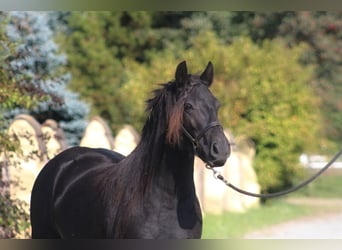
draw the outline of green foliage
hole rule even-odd
[[[342,13],[310,12],[298,12],[291,18],[286,18],[281,25],[282,32],[278,35],[284,36],[290,44],[296,44],[304,41],[309,45],[310,50],[305,59],[304,63],[315,63],[317,66],[315,72],[315,77],[313,83],[316,93],[322,97],[322,103],[321,107],[324,118],[325,135],[331,140],[339,144],[342,140],[342,116],[340,115],[342,111],[341,101],[342,89],[342,66],[341,62],[342,50],[342,23],[341,21]]]
[[[342,76],[341,78],[342,67],[341,63],[342,31],[341,12],[319,12],[300,11],[296,12],[282,12],[268,13],[246,12],[235,12],[232,21],[233,27],[237,28],[257,42],[261,42],[265,39],[271,39],[276,38],[284,40],[290,46],[295,46],[301,43],[308,44],[308,49],[301,59],[302,64],[313,64],[316,66],[311,84],[317,95],[321,96],[322,100],[320,107],[322,111],[325,136],[337,144],[340,144],[342,139],[342,117],[340,114],[342,110],[341,100],[342,90]]]
[[[318,149],[320,140],[316,139],[320,130],[320,114],[318,108],[319,98],[315,96],[309,84],[311,79],[312,68],[300,66],[299,59],[305,47],[301,46],[289,49],[280,41],[266,41],[260,46],[253,44],[251,40],[242,38],[236,41],[227,49],[220,52],[226,56],[222,61],[227,61],[231,57],[222,80],[223,84],[217,89],[217,93],[226,104],[222,106],[221,119],[237,134],[247,136],[255,142],[257,155],[254,163],[263,192],[281,189],[291,185],[294,175],[299,174],[298,157],[304,151]]]
[[[342,195],[342,184],[341,186],[342,178],[341,171],[338,167],[334,169],[331,169],[313,182],[303,188],[292,194],[292,196],[299,197],[313,197],[326,198],[324,199],[331,198],[339,199]],[[307,178],[317,172],[316,168],[315,170],[307,171],[305,178]]]
[[[35,107],[29,110],[24,110],[23,108],[11,110],[6,114],[9,120],[19,113],[28,113],[35,117],[41,123],[48,119],[52,119],[56,120],[64,131],[69,145],[77,145],[82,137],[86,123],[84,119],[88,112],[88,106],[83,102],[79,101],[78,95],[70,91],[67,86],[71,76],[62,69],[66,63],[66,59],[65,55],[59,53],[58,47],[54,40],[54,36],[49,24],[49,17],[47,12],[9,12],[9,22],[6,28],[6,34],[11,41],[16,44],[15,50],[16,54],[10,56],[9,64],[9,68],[14,74],[14,78],[17,84],[31,92],[32,92],[50,97],[43,101],[39,101]],[[25,81],[21,81],[21,77],[25,77]]]
[[[23,202],[19,200],[12,200],[9,196],[5,195],[1,195],[0,198],[0,238],[14,238],[19,236],[27,238],[29,235],[29,227],[30,223],[29,220],[29,215],[24,208]]]
[[[125,58],[130,58],[136,61],[143,61],[145,56],[144,52],[147,47],[155,47],[159,40],[148,27],[150,26],[151,18],[147,12],[134,12],[130,13],[122,12],[88,12],[84,13],[76,12],[72,12],[68,19],[68,26],[70,34],[67,36],[61,36],[61,40],[68,55],[69,62],[68,68],[70,68],[73,78],[71,82],[71,88],[80,93],[83,98],[92,104],[92,114],[100,115],[109,122],[114,130],[123,123],[130,122],[125,111],[126,109],[122,107],[122,98],[117,90],[122,86],[123,82],[127,79],[126,71],[121,61]]]
[[[114,131],[123,124],[131,123],[140,129],[144,106],[140,100],[140,112],[131,112],[130,105],[125,103],[126,98],[134,98],[134,96],[124,93],[128,86],[124,86],[127,82],[135,86],[141,82],[133,83],[134,73],[128,68],[135,68],[135,63],[149,63],[154,53],[169,50],[175,52],[186,47],[188,36],[187,29],[180,30],[182,18],[191,16],[191,12],[159,12],[155,13],[137,11],[139,12],[73,12],[66,18],[67,28],[59,37],[60,42],[68,55],[68,67],[72,74],[71,88],[79,92],[84,99],[92,104],[92,114],[101,116],[108,121]],[[148,84],[148,80],[159,81],[160,78],[139,79]]]
[[[6,110],[10,110],[18,107],[22,107],[28,109],[32,108],[40,101],[44,99],[44,96],[34,88],[30,86],[19,84],[27,81],[28,77],[24,75],[19,76],[14,74],[14,72],[9,68],[10,57],[15,57],[16,54],[15,49],[15,44],[10,42],[5,34],[5,25],[8,20],[7,15],[3,13],[0,13],[0,152],[4,152],[6,150],[12,151],[16,150],[16,143],[10,141],[5,130],[6,126],[6,121],[3,116]]]
[[[6,121],[3,119],[4,111],[17,107],[32,108],[40,99],[41,101],[43,97],[37,93],[26,88],[21,87],[15,79],[13,73],[8,66],[8,58],[14,54],[14,44],[10,43],[5,35],[4,29],[7,19],[6,15],[0,12],[0,154],[5,151],[18,151],[18,144],[14,141],[10,140],[5,129],[6,125]],[[23,207],[23,203],[17,200],[13,200],[3,192],[4,185],[2,181],[2,167],[0,161],[0,238],[12,238],[19,234],[24,234],[27,236],[27,230],[29,227],[29,216]],[[25,81],[25,75],[18,79],[21,81]]]
[[[49,114],[60,111],[59,117],[64,117],[69,115],[67,122],[73,121],[75,116],[75,112],[71,115],[71,105],[67,105],[68,111],[62,109],[59,101],[60,99],[56,95],[62,93],[63,101],[68,104],[72,103],[78,112],[77,118],[82,119],[84,115],[81,102],[77,102],[77,98],[64,88],[60,88],[63,82],[60,77],[57,81],[56,78],[59,72],[58,66],[63,61],[63,57],[56,58],[55,44],[51,42],[52,34],[45,25],[46,21],[41,14],[22,12],[16,13],[0,13],[0,155],[8,151],[20,153],[19,143],[8,136],[7,131],[9,116],[17,111],[36,112],[37,116],[45,120],[44,112]],[[0,162],[0,233],[2,237],[13,237],[20,233],[25,232],[29,227],[27,211],[23,209],[23,205],[20,201],[11,199],[4,190],[5,185],[2,181],[2,162]],[[60,108],[53,109],[53,103]],[[71,131],[74,135],[77,129]],[[14,185],[20,185],[18,182]]]
[[[101,115],[108,120],[114,130],[124,123],[129,123],[140,130],[145,120],[145,100],[149,98],[153,89],[158,88],[158,83],[163,83],[173,79],[176,64],[187,59],[190,72],[199,73],[209,61],[213,62],[215,70],[215,82],[212,89],[220,100],[222,107],[219,115],[224,126],[231,129],[235,134],[247,136],[255,142],[257,151],[255,165],[263,192],[277,190],[291,185],[294,177],[299,174],[298,157],[302,152],[317,149],[320,145],[320,122],[319,97],[315,95],[311,85],[314,67],[301,64],[302,57],[309,47],[299,44],[290,47],[279,39],[260,42],[256,44],[250,39],[239,35],[249,34],[248,25],[256,25],[255,21],[247,22],[243,28],[239,23],[239,18],[253,20],[254,14],[246,13],[241,17],[235,13],[203,12],[186,13],[110,12],[91,12],[83,13],[73,12],[68,19],[69,34],[61,40],[70,58],[69,66],[73,74],[72,87],[93,104],[93,113]],[[274,34],[274,27],[270,24],[264,32],[264,36]],[[280,23],[282,18],[275,14],[269,20],[276,24]]]

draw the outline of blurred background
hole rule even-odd
[[[145,101],[160,84],[173,80],[176,64],[186,59],[190,73],[199,73],[210,60],[213,64],[215,73],[212,91],[222,104],[218,115],[229,137],[235,144],[233,158],[227,164],[233,172],[225,172],[231,179],[248,188],[243,176],[252,176],[253,190],[262,194],[283,190],[292,186],[316,172],[341,148],[342,138],[342,13],[305,11],[289,12],[159,12],[147,11],[131,12],[32,12],[0,12],[0,161],[1,165],[0,238],[29,237],[28,208],[30,186],[39,171],[46,161],[65,148],[78,145],[99,146],[120,150],[115,143],[132,141],[131,149],[139,140],[139,133],[146,118]],[[229,238],[242,237],[249,232],[285,221],[305,216],[319,216],[325,212],[337,213],[342,206],[340,198],[342,194],[342,163],[338,161],[325,175],[299,192],[282,199],[246,202],[239,196],[235,207],[231,205],[234,194],[226,194],[222,183],[214,184],[207,180],[202,170],[197,170],[196,178],[198,193],[204,212],[204,238]],[[99,138],[99,134],[106,135],[102,145],[90,145],[85,142],[93,142],[98,140],[84,138],[89,127],[93,127],[93,138]],[[211,209],[210,204],[225,197],[221,209]],[[249,169],[248,175],[240,169]],[[209,186],[216,188],[209,192]],[[18,193],[26,189],[22,196]]]

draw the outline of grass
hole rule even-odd
[[[312,182],[307,186],[296,192],[291,196],[300,197],[309,197],[332,198],[342,198],[342,170],[338,169],[331,169],[317,179]],[[312,176],[316,171],[310,170],[307,175]]]
[[[233,213],[227,212],[221,215],[206,214],[204,217],[203,231],[202,238],[209,239],[238,238],[243,237],[246,233],[261,229],[266,227],[304,216],[309,216],[323,211],[328,207],[320,206],[311,206],[307,204],[295,204],[288,201],[292,198],[298,199],[305,198],[319,198],[321,199],[342,198],[342,170],[329,171],[317,179],[306,187],[284,198],[271,200],[257,208],[250,209],[245,213]],[[311,176],[312,172],[307,175]]]
[[[244,213],[233,213],[227,212],[222,215],[205,214],[204,221],[202,238],[209,239],[240,238],[246,233],[279,223],[302,216],[307,215],[311,213],[311,208],[307,206],[297,205],[288,203],[284,200],[278,200],[269,202],[257,208],[251,209]]]

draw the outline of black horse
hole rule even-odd
[[[65,150],[47,163],[38,176],[33,187],[31,201],[31,214],[32,238],[165,238],[169,239],[182,238],[200,238],[202,230],[202,216],[198,200],[196,196],[193,175],[194,158],[195,154],[213,167],[223,165],[230,153],[229,144],[218,121],[217,114],[219,103],[208,89],[213,79],[213,67],[210,62],[200,76],[188,74],[185,60],[177,66],[174,81],[162,85],[161,89],[155,91],[155,96],[147,102],[148,117],[143,129],[141,140],[135,150],[127,157],[105,149],[93,149],[82,147],[76,147]]]

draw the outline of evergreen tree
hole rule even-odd
[[[105,119],[112,124],[123,119],[124,115],[122,114],[120,104],[117,100],[116,89],[122,82],[123,73],[122,70],[122,63],[116,57],[117,49],[114,45],[107,46],[113,42],[109,38],[109,30],[113,25],[115,30],[115,21],[117,17],[109,12],[105,12],[101,17],[98,12],[72,12],[68,19],[68,25],[67,36],[61,36],[63,47],[68,55],[68,67],[71,71],[73,78],[70,85],[71,89],[76,90],[81,94],[82,98],[91,104],[92,108],[92,114],[100,115]]]
[[[8,57],[15,55],[14,46],[8,39],[5,33],[5,25],[8,20],[6,13],[0,12],[0,156],[5,151],[18,151],[18,144],[9,138],[6,128],[8,124],[6,122],[3,118],[5,110],[8,110],[17,107],[23,107],[30,108],[40,100],[41,100],[41,93],[35,88],[26,84],[19,84],[19,82],[26,82],[26,76],[16,76],[17,80],[14,79],[14,75],[8,64]],[[3,180],[3,163],[0,158],[0,238],[12,238],[19,234],[23,235],[29,229],[29,215],[23,207],[23,202],[12,199],[6,190],[6,184]]]
[[[71,92],[67,88],[71,76],[63,71],[63,67],[66,63],[66,59],[65,55],[59,54],[57,45],[54,41],[53,34],[48,23],[49,21],[47,13],[31,12],[10,12],[10,21],[7,27],[7,34],[10,40],[17,43],[16,51],[17,56],[9,58],[10,68],[16,78],[24,74],[27,79],[26,83],[34,87],[51,96],[48,100],[41,102],[31,111],[20,109],[13,110],[6,115],[10,118],[20,112],[31,113],[40,123],[50,118],[57,121],[65,132],[69,145],[77,145],[83,133],[86,123],[85,118],[88,112],[88,106],[79,100],[78,94]]]

